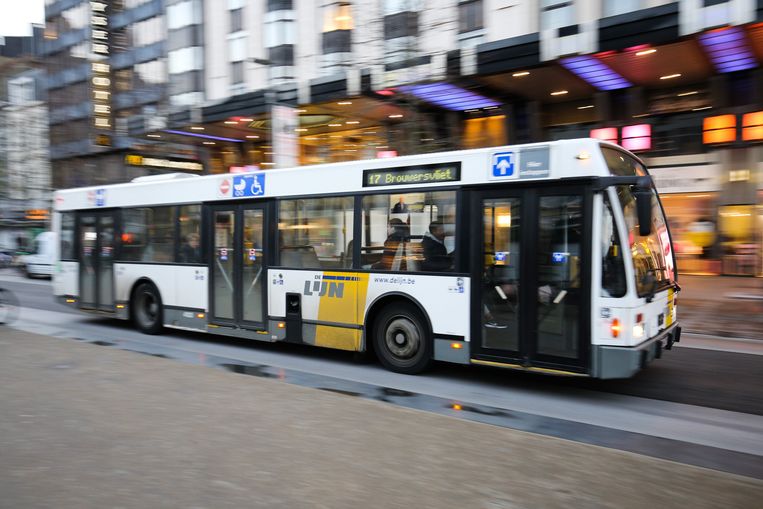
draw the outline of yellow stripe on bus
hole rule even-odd
[[[669,288],[667,296],[667,305],[668,311],[667,316],[665,321],[666,327],[671,326],[675,318],[674,303],[674,288]]]
[[[365,273],[335,272],[324,272],[322,276],[322,282],[327,285],[333,285],[333,291],[328,290],[320,297],[317,321],[339,323],[353,325],[361,325],[364,317],[369,275]],[[357,329],[347,329],[336,327],[319,325],[316,329],[315,345],[318,346],[357,351],[361,349],[361,331]]]

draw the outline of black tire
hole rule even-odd
[[[379,360],[384,367],[395,372],[407,374],[417,374],[426,370],[432,364],[432,343],[431,336],[426,322],[420,311],[414,305],[403,303],[393,303],[383,308],[374,321],[373,332],[374,349]]]
[[[159,334],[163,328],[163,310],[161,298],[158,290],[152,283],[144,282],[138,285],[133,294],[131,305],[133,320],[136,326],[141,332],[152,335]]]

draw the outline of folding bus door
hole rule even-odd
[[[265,320],[265,265],[264,261],[266,252],[265,218],[266,212],[264,205],[217,205],[208,207],[212,253],[210,271],[210,314],[212,322],[222,325],[256,328],[263,328]]]
[[[472,354],[476,362],[514,365],[575,372],[584,372],[588,365],[589,315],[588,256],[590,200],[582,188],[508,189],[478,193],[472,209],[475,231],[480,232],[480,239],[473,248],[474,278],[472,308],[474,319]]]
[[[115,252],[115,216],[113,211],[85,211],[78,215],[80,277],[79,281],[80,293],[80,306],[84,309],[94,309],[104,311],[114,311],[114,285],[113,268]]]

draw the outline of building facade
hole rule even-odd
[[[50,171],[48,148],[48,115],[44,86],[45,73],[35,54],[41,40],[42,27],[33,27],[33,37],[8,37],[0,41],[0,249],[11,251],[26,251],[31,247],[35,236],[49,227],[49,215],[51,194]]]
[[[45,0],[46,24],[42,55],[47,67],[47,87],[50,111],[50,154],[55,188],[124,181],[124,160],[126,151],[136,143],[128,134],[130,122],[138,122],[135,128],[144,130],[160,127],[150,121],[161,114],[166,104],[168,78],[166,52],[167,31],[164,0]]]
[[[62,185],[128,180],[145,172],[173,170],[213,173],[284,166],[286,160],[306,164],[588,136],[612,140],[638,153],[651,167],[672,221],[681,271],[699,273],[756,274],[763,272],[763,160],[761,126],[763,106],[763,0],[350,0],[155,0],[148,2],[106,1],[114,15],[108,20],[109,34],[163,16],[165,32],[155,54],[134,42],[108,58],[113,79],[114,131],[110,148],[94,146],[90,132],[87,153],[66,152],[52,139],[53,165],[73,165]],[[122,91],[117,73],[154,60],[164,63],[163,99],[151,93],[143,80]],[[83,2],[60,0],[49,2],[48,19],[53,21]],[[51,126],[71,122],[75,107],[55,113],[51,104]],[[55,84],[72,83],[72,71],[63,69],[51,78]],[[78,78],[92,79],[93,62],[84,62]],[[67,39],[70,53],[87,35]],[[104,162],[86,169],[93,154],[102,155]],[[119,118],[127,118],[127,133],[118,130]],[[295,156],[278,161],[286,151]]]

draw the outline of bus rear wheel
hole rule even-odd
[[[377,356],[384,367],[392,371],[407,374],[419,374],[428,368],[432,361],[432,343],[426,323],[419,310],[410,304],[400,303],[395,303],[384,307],[374,321],[374,346]]]
[[[148,282],[142,282],[136,289],[133,295],[131,306],[133,314],[133,319],[136,326],[141,332],[154,335],[160,333],[163,327],[162,319],[163,312],[161,298],[157,289],[154,285]]]

